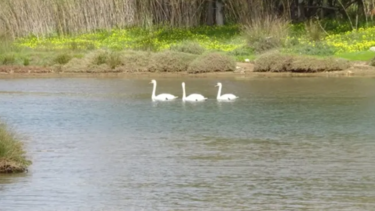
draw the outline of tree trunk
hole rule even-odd
[[[214,25],[215,20],[214,19],[215,10],[214,7],[214,3],[213,1],[209,1],[208,3],[207,1],[207,11],[206,20],[206,24],[210,26]]]
[[[222,1],[220,0],[216,0],[215,3],[216,14],[215,15],[216,25],[220,26],[224,25],[224,17],[223,10],[224,6]]]
[[[305,7],[304,0],[297,0],[298,4],[297,9],[298,7],[298,20],[300,21],[304,21],[305,19]]]

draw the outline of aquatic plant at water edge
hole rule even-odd
[[[26,171],[26,168],[32,163],[26,159],[25,154],[22,143],[18,140],[16,136],[5,124],[0,122],[0,173],[6,173],[21,172]]]

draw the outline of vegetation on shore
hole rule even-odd
[[[0,65],[14,65],[51,67],[57,72],[173,72],[183,72],[196,73],[216,71],[235,71],[234,59],[241,62],[247,59],[254,60],[271,50],[278,49],[281,54],[313,57],[320,57],[320,59],[311,61],[321,61],[323,57],[327,58],[326,65],[334,58],[340,58],[357,61],[369,61],[375,56],[375,52],[367,50],[374,44],[375,36],[375,27],[329,35],[316,40],[310,38],[315,35],[300,26],[293,25],[279,20],[270,20],[266,23],[257,23],[244,27],[235,25],[218,27],[202,27],[190,29],[175,29],[161,28],[154,31],[138,28],[119,29],[71,36],[51,36],[44,38],[39,38],[32,36],[19,38],[14,41],[4,42],[0,50]],[[201,60],[208,55],[211,60],[229,61],[220,68],[207,68],[208,60]],[[318,63],[316,68],[321,68],[322,63]],[[310,72],[310,68],[305,71]]]
[[[27,170],[27,168],[32,162],[26,159],[22,144],[17,138],[15,134],[3,123],[0,122],[0,173],[12,173],[23,172]]]
[[[255,60],[255,72],[308,72],[310,73],[321,72],[338,71],[350,68],[349,62],[343,59],[333,58],[320,58],[309,56],[290,55],[286,54],[274,53],[269,53],[261,56]]]
[[[296,18],[293,10],[280,10],[280,1],[267,0],[268,4],[264,4],[260,1],[239,0],[237,3],[230,1],[222,5],[225,9],[225,20],[228,24],[214,27],[209,19],[216,15],[210,13],[213,2],[223,2],[219,0],[211,1],[203,0],[190,4],[180,0],[173,0],[174,5],[162,0],[148,0],[141,3],[131,0],[116,0],[109,2],[94,0],[89,5],[84,1],[52,0],[48,2],[37,0],[39,4],[31,4],[27,1],[22,0],[8,1],[0,2],[0,29],[4,28],[5,33],[0,34],[0,65],[8,65],[49,67],[56,72],[169,72],[173,71],[195,73],[218,71],[235,71],[234,59],[239,62],[250,60],[261,59],[262,55],[276,49],[283,55],[298,55],[297,61],[304,55],[310,61],[319,62],[315,68],[321,70],[321,64],[329,64],[335,57],[353,61],[367,61],[370,65],[370,60],[375,57],[375,52],[369,51],[370,47],[375,46],[375,30],[374,23],[364,11],[371,8],[367,1],[363,1],[363,5],[358,5],[353,1],[340,1],[341,5],[335,1],[331,1],[337,12],[329,10],[323,12],[313,8],[320,8],[319,4],[306,7],[305,17]],[[300,62],[293,62],[294,66],[300,64],[299,71],[311,72]],[[211,61],[221,61],[220,65],[212,67],[206,65]],[[27,24],[30,19],[39,23],[38,27]],[[111,16],[101,15],[94,11],[101,11],[101,14],[111,14]],[[326,66],[326,70],[331,70],[332,66]],[[41,15],[40,10],[45,10],[45,14]],[[353,18],[357,18],[354,25]],[[357,10],[361,6],[363,10]],[[185,16],[181,16],[183,10]],[[250,5],[245,7],[240,5]]]
[[[114,72],[116,73],[123,72],[183,72],[196,73],[196,71],[203,72],[215,72],[234,71],[236,67],[234,58],[233,58],[221,53],[212,52],[208,52],[201,55],[183,52],[168,50],[159,52],[137,51],[132,50],[114,51],[100,49],[92,51],[81,58],[73,58],[66,62],[55,65],[56,71],[68,73],[103,73]]]
[[[375,57],[370,61],[370,65],[375,67]]]

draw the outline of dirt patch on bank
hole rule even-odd
[[[53,68],[49,67],[42,67],[24,66],[19,66],[7,65],[3,65],[5,66],[0,66],[0,74],[22,74],[45,73],[52,73],[54,72]]]

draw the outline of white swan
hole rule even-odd
[[[190,95],[186,97],[185,87],[185,83],[183,81],[182,84],[183,94],[182,101],[189,101],[193,102],[200,101],[205,101],[207,98],[200,94],[190,94]]]
[[[156,96],[155,95],[157,83],[156,80],[151,80],[150,85],[152,82],[153,86],[152,97],[151,96],[152,101],[170,101],[175,99],[179,97],[177,96],[175,96],[171,94],[163,93]]]
[[[234,100],[238,98],[239,97],[232,94],[227,94],[221,95],[222,85],[220,82],[218,83],[217,83],[216,87],[220,87],[218,89],[217,100],[224,101],[230,101]]]

